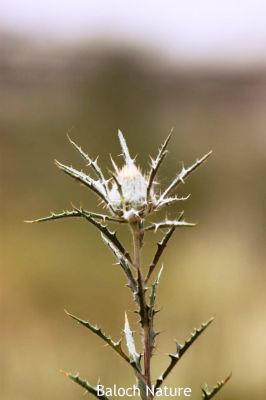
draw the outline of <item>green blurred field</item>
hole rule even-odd
[[[116,136],[118,126],[125,134],[132,152],[138,155],[138,160],[143,169],[147,168],[149,156],[154,154],[173,125],[175,129],[167,159],[159,176],[164,184],[179,169],[183,160],[187,165],[212,148],[214,153],[210,161],[193,175],[181,192],[193,194],[184,206],[187,220],[200,222],[194,230],[180,230],[176,233],[163,258],[165,269],[161,284],[159,302],[162,310],[157,319],[157,328],[161,331],[154,366],[154,379],[167,363],[166,353],[174,350],[174,339],[184,340],[191,329],[215,314],[216,322],[192,348],[169,379],[168,384],[193,386],[193,400],[200,397],[200,385],[206,381],[211,385],[233,371],[233,379],[216,400],[264,400],[266,391],[265,244],[265,214],[266,74],[262,71],[224,71],[180,70],[170,67],[154,55],[147,55],[99,46],[85,45],[79,48],[44,48],[13,40],[2,40],[0,67],[1,200],[1,270],[0,293],[2,320],[0,334],[0,383],[1,399],[10,400],[58,399],[71,400],[82,398],[82,391],[60,374],[59,369],[78,371],[95,385],[99,376],[105,385],[134,383],[131,373],[110,349],[104,348],[101,342],[65,316],[65,309],[100,325],[116,339],[122,333],[124,310],[133,310],[130,294],[124,286],[123,277],[95,230],[81,221],[68,220],[46,224],[26,225],[23,221],[68,208],[71,201],[92,210],[97,210],[97,203],[90,193],[57,170],[53,163],[54,159],[81,167],[82,163],[66,140],[67,132],[93,156],[100,155],[101,164],[110,167],[109,154],[118,155],[120,151]],[[150,235],[145,247],[147,263],[160,234]],[[135,315],[128,313],[134,329]]]

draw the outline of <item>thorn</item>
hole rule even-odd
[[[69,140],[70,140],[70,136],[69,136],[72,131],[73,133],[73,131],[75,127],[73,124],[70,129],[67,131],[66,135]]]
[[[114,160],[113,159],[111,154],[109,154],[110,156],[111,162],[117,176],[118,172],[119,174],[119,169],[116,164]]]
[[[58,371],[67,377],[70,377],[68,376],[72,374],[61,369]]]

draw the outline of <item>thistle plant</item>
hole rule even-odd
[[[70,137],[69,141],[84,160],[87,166],[92,171],[90,175],[55,160],[56,166],[61,170],[95,193],[100,200],[104,213],[92,212],[80,207],[72,206],[71,210],[51,214],[46,217],[28,222],[38,222],[51,221],[67,218],[81,218],[93,225],[100,231],[102,240],[112,253],[125,276],[127,285],[132,294],[139,320],[139,333],[141,337],[141,349],[137,350],[133,334],[126,314],[123,333],[126,346],[123,346],[122,338],[115,341],[98,327],[76,316],[66,312],[68,316],[95,334],[117,353],[132,370],[135,376],[139,395],[142,400],[151,400],[156,396],[162,396],[164,393],[162,388],[167,378],[187,351],[212,322],[213,317],[194,330],[183,343],[176,342],[175,352],[169,354],[169,364],[159,377],[154,379],[151,374],[151,363],[158,334],[154,327],[155,316],[158,312],[157,305],[157,290],[164,267],[159,268],[159,261],[168,243],[177,228],[191,228],[196,224],[185,221],[182,211],[177,215],[176,219],[163,218],[160,222],[153,222],[154,215],[160,211],[165,211],[169,205],[185,201],[190,196],[178,196],[177,191],[180,185],[184,184],[187,178],[206,161],[211,154],[211,150],[188,167],[182,166],[181,170],[164,189],[157,178],[158,171],[167,153],[167,146],[171,136],[171,132],[159,149],[156,158],[151,158],[149,172],[144,174],[136,164],[136,159],[131,156],[123,134],[118,130],[118,137],[122,151],[124,165],[119,168],[111,156],[112,170],[106,178],[96,159],[92,160]],[[157,244],[157,248],[149,265],[144,267],[141,258],[145,235],[157,231],[163,232],[164,236]],[[93,386],[77,374],[65,373],[68,377],[97,398],[107,400],[107,395],[99,391],[99,385]],[[125,225],[130,231],[132,238],[132,247],[130,251],[125,248],[115,231],[111,230],[110,225]],[[201,398],[207,400],[213,398],[220,390],[230,377],[218,382],[210,391],[206,386],[201,389]],[[152,278],[158,268],[157,276]]]

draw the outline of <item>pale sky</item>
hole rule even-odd
[[[266,59],[266,0],[144,0],[140,1],[120,0],[19,0],[0,0],[0,30],[7,30],[30,35],[36,38],[71,41],[81,39],[94,39],[99,37],[103,39],[111,39],[143,46],[148,45],[163,52],[168,57],[174,59],[178,57],[191,60],[221,60],[226,59],[237,62],[252,60],[259,62]]]

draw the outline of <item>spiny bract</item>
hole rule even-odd
[[[135,159],[131,157],[124,137],[119,129],[118,136],[121,147],[125,165],[119,168],[111,157],[111,161],[114,169],[110,174],[110,178],[106,179],[96,160],[92,160],[74,141],[69,138],[70,142],[86,161],[86,165],[90,167],[97,178],[93,178],[84,172],[55,161],[56,165],[66,173],[88,187],[95,193],[96,193],[110,213],[110,216],[103,216],[104,219],[122,223],[129,222],[129,223],[144,219],[155,211],[159,210],[166,206],[178,201],[186,200],[189,196],[183,197],[179,197],[173,194],[176,190],[179,184],[184,182],[188,175],[204,162],[210,155],[211,151],[198,160],[191,166],[187,168],[183,166],[180,172],[163,191],[161,187],[155,180],[159,168],[167,152],[166,148],[171,136],[172,130],[160,148],[155,159],[151,158],[150,170],[147,174],[143,174],[140,168],[135,164]],[[158,227],[168,227],[173,224],[177,226],[190,226],[194,224],[191,224],[179,219],[175,221],[164,221],[155,225]],[[73,216],[69,211],[69,216]],[[58,216],[53,213],[53,217]]]

